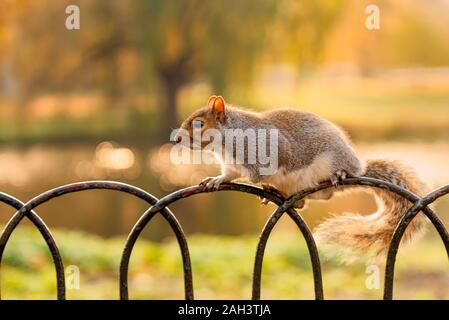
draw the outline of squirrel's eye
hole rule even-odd
[[[203,127],[204,125],[204,121],[199,119],[197,119],[193,121],[192,126],[195,129],[199,129]]]

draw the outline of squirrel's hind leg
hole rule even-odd
[[[334,186],[335,187],[337,186],[339,182],[344,180],[346,179],[348,175],[346,171],[344,170],[337,170],[330,178],[330,180]]]
[[[277,196],[283,199],[285,199],[285,195],[284,195],[277,189],[271,185],[267,183],[262,183],[261,186],[264,191],[275,194]],[[260,197],[262,206],[263,205],[267,205],[270,201],[266,198],[262,197]]]
[[[262,183],[261,185],[263,189],[263,190],[268,192],[273,193],[279,197],[283,199],[286,199],[286,196],[284,194],[274,187],[268,184],[264,183]],[[301,200],[299,200],[294,203],[293,207],[299,209],[304,209],[305,207],[305,200],[303,199]],[[261,202],[261,204],[266,205],[270,202],[268,199],[261,197],[260,196]]]
[[[334,187],[335,188],[330,188],[322,190],[312,194],[307,197],[308,199],[319,200],[329,200],[333,196],[335,191],[336,191],[339,181],[340,182],[346,179],[348,175],[347,174],[345,170],[337,170],[330,178],[330,180]]]

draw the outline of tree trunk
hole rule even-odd
[[[180,126],[180,122],[178,118],[178,97],[180,89],[191,79],[192,72],[189,58],[186,58],[191,55],[185,54],[180,56],[180,58],[173,62],[169,63],[161,63],[158,67],[159,78],[164,86],[165,104],[162,114],[163,118],[161,122],[162,126],[160,131],[165,141],[168,141],[172,130],[177,128]]]
[[[170,76],[168,77],[163,77],[164,90],[165,100],[164,110],[161,114],[163,118],[161,123],[162,123],[161,129],[160,131],[163,139],[168,141],[172,130],[178,128],[180,124],[178,117],[178,105],[177,98],[182,85],[182,81],[181,81],[175,76]]]

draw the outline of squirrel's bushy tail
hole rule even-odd
[[[377,188],[368,188],[375,193],[378,211],[370,215],[364,216],[357,214],[347,213],[330,218],[316,228],[315,237],[320,246],[323,246],[330,255],[338,256],[344,262],[349,262],[361,254],[367,254],[373,258],[385,253],[388,249],[394,230],[407,210],[411,207],[411,203],[400,196],[386,190]],[[395,161],[369,160],[366,165],[364,176],[379,179],[398,185],[421,197],[425,191],[425,186],[410,169]],[[423,229],[424,219],[423,215],[419,213],[408,226],[402,241],[409,241],[415,233]]]

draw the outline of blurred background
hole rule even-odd
[[[54,1],[44,0],[1,0],[0,5],[0,190],[26,201],[48,189],[76,181],[97,179],[116,180],[136,185],[159,197],[182,187],[198,183],[203,177],[219,173],[217,167],[201,165],[173,165],[169,159],[169,134],[190,112],[204,105],[211,94],[222,94],[227,102],[257,110],[286,106],[312,111],[342,126],[354,140],[355,148],[363,158],[396,158],[413,167],[432,188],[449,183],[449,0],[400,0],[260,0],[170,1],[155,0],[111,1],[101,0]],[[171,208],[189,236],[198,298],[250,298],[251,271],[257,236],[275,206],[260,206],[258,198],[234,193],[201,195],[178,202]],[[109,191],[91,191],[56,199],[40,207],[38,212],[55,233],[66,263],[79,266],[81,271],[81,289],[67,291],[70,298],[118,298],[118,263],[124,239],[138,218],[148,208],[141,201]],[[130,292],[132,298],[183,298],[182,277],[178,250],[169,228],[158,216],[143,233],[145,240],[138,244],[132,262]],[[54,272],[44,243],[28,223],[23,223],[6,249],[2,278],[2,298],[54,298]],[[286,217],[278,226],[267,250],[262,298],[313,298],[310,265],[303,240],[293,224]],[[449,278],[444,248],[433,229],[423,239],[399,254],[396,293],[399,298],[449,298]],[[382,289],[366,289],[366,262],[344,267],[331,259],[323,262],[326,298],[382,298]],[[363,192],[335,197],[332,201],[312,203],[302,214],[312,228],[331,213],[350,211],[369,213],[376,209],[372,196]],[[72,3],[80,7],[81,25],[80,30],[67,30],[65,8]],[[380,30],[368,30],[365,25],[367,4],[376,4],[380,10]],[[436,203],[436,210],[448,225],[449,198]],[[3,204],[0,223],[5,224],[14,212]]]

